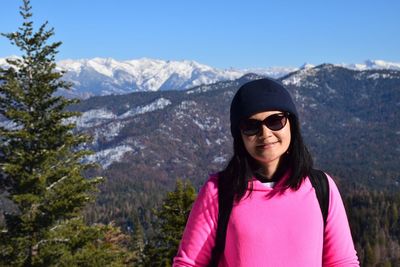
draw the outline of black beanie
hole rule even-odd
[[[282,111],[286,111],[298,118],[297,110],[289,93],[282,84],[272,79],[265,78],[263,79],[255,80],[247,83],[241,86],[235,95],[232,101],[230,111],[231,132],[233,137],[236,138],[240,136],[239,124],[241,120],[260,112],[276,110]]]

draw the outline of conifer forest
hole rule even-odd
[[[34,26],[32,7],[29,0],[23,0],[20,9],[22,24],[15,32],[1,34],[22,52],[22,57],[6,59],[9,67],[0,67],[0,117],[8,121],[8,127],[0,124],[0,266],[171,266],[173,258],[177,251],[184,227],[201,183],[181,176],[161,177],[157,180],[145,180],[129,181],[133,174],[126,172],[123,164],[116,164],[106,171],[101,171],[101,167],[82,159],[94,153],[85,146],[93,137],[88,134],[75,131],[76,125],[71,118],[80,116],[80,112],[68,109],[80,101],[55,94],[59,90],[70,90],[72,85],[62,79],[64,72],[56,69],[55,59],[62,42],[50,42],[56,32],[47,22],[38,27]],[[348,184],[338,183],[347,212],[353,238],[361,266],[400,266],[400,194],[397,188],[375,188],[360,184]],[[134,170],[146,177],[146,170],[139,165]],[[134,189],[129,191],[120,187],[124,182]],[[119,187],[112,177],[119,173]]]

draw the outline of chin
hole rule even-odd
[[[268,165],[279,161],[280,158],[279,157],[275,158],[262,158],[256,157],[258,158],[255,158],[258,163],[262,165]]]

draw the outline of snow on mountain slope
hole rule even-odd
[[[159,98],[151,103],[144,106],[140,106],[128,111],[118,117],[121,118],[125,118],[132,117],[137,115],[147,113],[145,112],[150,112],[155,110],[162,109],[171,104],[171,101],[168,99],[163,98]]]
[[[297,68],[299,67],[270,67],[268,68],[254,68],[242,69],[240,70],[244,73],[242,74],[250,73],[254,73],[260,75],[266,76],[274,78],[279,78],[286,75],[287,74],[298,70],[302,68],[303,67]]]
[[[363,71],[361,70],[381,69],[387,69],[400,70],[400,63],[384,61],[382,60],[366,60],[364,63],[358,64],[357,63],[353,64],[339,64],[336,66],[340,66],[351,69],[358,70]]]
[[[271,67],[267,68],[227,69],[224,70],[215,68],[189,60],[179,61],[167,61],[154,59],[144,58],[132,60],[120,61],[110,58],[92,58],[94,59],[62,60],[57,63],[58,69],[67,71],[64,76],[66,80],[72,82],[74,85],[71,91],[59,91],[62,95],[84,98],[96,95],[100,95],[123,94],[140,91],[181,90],[190,88],[201,85],[206,85],[227,80],[234,80],[248,73],[252,73],[275,78],[279,78],[296,71],[311,69],[313,65],[305,64],[299,68],[293,67]],[[400,70],[400,63],[390,62],[379,60],[368,60],[360,64],[335,64],[338,66],[356,70],[383,69],[395,69]],[[0,66],[8,66],[4,58],[0,58]],[[293,80],[286,83],[297,83]]]
[[[65,78],[74,83],[76,88],[85,91],[90,91],[94,95],[103,95],[128,93],[138,91],[178,90],[185,89],[199,85],[213,83],[223,80],[232,80],[238,78],[243,75],[243,72],[234,70],[220,70],[192,61],[166,61],[143,58],[143,59],[123,61],[117,61],[113,59],[95,58],[94,59],[72,60],[63,60],[58,63],[59,68],[67,71]]]

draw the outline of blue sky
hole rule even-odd
[[[400,0],[379,1],[359,0],[295,1],[282,0],[278,1],[234,0],[229,1],[207,0],[198,1],[182,0],[148,0],[144,1],[134,0],[32,0],[35,26],[39,26],[47,19],[56,32],[54,40],[63,42],[57,59],[72,59],[102,57],[110,57],[120,60],[135,59],[144,57],[168,60],[192,60],[218,68],[243,68],[281,66],[292,66],[297,67],[307,62],[312,64],[329,63],[360,63],[368,59],[380,59],[388,61],[400,62]],[[18,8],[22,1],[14,0],[2,0],[0,12],[0,32],[5,33],[14,31],[22,23]],[[0,58],[18,53],[3,36],[0,40]]]

